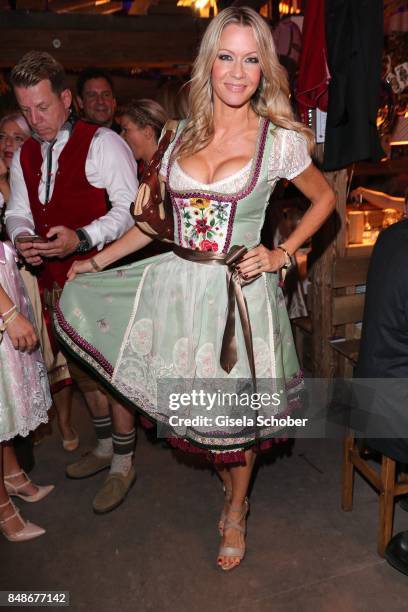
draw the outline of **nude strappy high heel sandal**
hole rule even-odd
[[[225,509],[225,505],[227,504],[229,505],[231,501],[232,491],[232,489],[228,489],[224,484],[223,486],[223,490],[225,498],[224,500],[224,504],[220,517],[218,524],[218,530],[221,536],[223,535],[224,530],[225,522],[227,518],[227,513]]]
[[[239,566],[245,555],[246,545],[245,547],[245,541],[242,547],[222,546],[220,547],[217,560],[218,561],[218,565],[222,570],[227,571],[231,570]],[[224,530],[232,528],[242,533],[245,538],[246,532],[246,522],[243,527],[239,524],[242,520],[246,520],[249,509],[249,503],[248,498],[245,498],[243,505],[239,508],[230,508],[230,512],[241,513],[237,521],[227,518],[224,526]],[[238,558],[239,562],[233,565],[227,566],[224,567],[220,562],[220,557],[231,557]]]
[[[30,522],[23,519],[11,500],[2,505],[1,503],[0,508],[3,508],[10,504],[14,512],[8,517],[4,519],[0,519],[0,530],[4,537],[11,542],[20,542],[32,540],[46,533],[44,529]],[[4,526],[11,520],[16,517],[17,516],[22,526],[17,532],[11,533],[8,534]]]
[[[11,496],[17,497],[27,502],[38,502],[49,494],[55,487],[52,485],[43,486],[32,483],[37,488],[37,492],[33,494],[29,495],[22,492],[22,491],[31,481],[23,470],[16,473],[10,474],[4,476],[4,482],[7,493]],[[12,479],[22,475],[26,478],[26,482],[22,483],[18,485],[14,485],[10,479]]]

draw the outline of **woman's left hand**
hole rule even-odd
[[[13,315],[13,319],[8,325],[6,322],[6,331],[10,338],[15,349],[21,352],[25,352],[26,351],[30,353],[36,349],[38,345],[38,340],[32,324],[19,312],[15,318]]]
[[[77,275],[85,273],[95,273],[97,272],[96,268],[91,264],[91,258],[84,260],[75,260],[72,264],[70,268],[67,273],[67,281],[73,281]]]
[[[269,250],[261,244],[244,255],[237,266],[238,271],[245,279],[257,276],[259,273],[266,272],[276,272],[285,265],[286,260],[285,253],[280,249]]]

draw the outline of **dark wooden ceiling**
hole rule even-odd
[[[202,33],[207,24],[207,20],[194,17],[190,14],[163,14],[136,16],[125,16],[72,13],[32,12],[9,11],[0,14],[0,39],[1,43],[0,67],[9,67],[14,65],[24,53],[32,49],[37,49],[50,52],[68,69],[78,69],[93,65],[97,65],[112,69],[117,68],[140,69],[190,65],[195,56]]]
[[[48,11],[58,13],[74,12],[77,13],[105,14],[107,15],[116,13],[139,14],[146,14],[151,5],[158,4],[160,0],[130,0],[126,3],[116,0],[0,0],[0,10],[7,10],[11,9],[25,11]],[[171,4],[176,4],[170,1]]]

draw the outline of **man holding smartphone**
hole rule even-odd
[[[20,108],[32,130],[32,136],[15,155],[11,167],[11,194],[6,213],[6,225],[10,237],[27,263],[38,268],[38,279],[42,295],[42,306],[52,340],[51,320],[52,311],[64,285],[67,272],[74,260],[90,257],[106,244],[120,238],[134,224],[128,208],[137,190],[137,167],[131,152],[125,142],[111,130],[76,119],[70,111],[72,98],[62,66],[48,53],[33,51],[26,54],[12,70],[11,83]],[[67,468],[67,475],[72,478],[85,478],[111,466],[110,475],[92,503],[96,513],[108,512],[121,503],[136,478],[132,461],[135,436],[133,413],[112,398],[103,393],[99,385],[74,363],[69,362],[70,372],[82,391],[92,414],[98,441],[97,447]],[[72,400],[71,381],[67,379],[62,389],[55,390],[54,399],[58,408],[69,412]]]

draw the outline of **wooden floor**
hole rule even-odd
[[[107,473],[80,481],[66,480],[64,466],[79,454],[69,455],[62,450],[56,433],[36,448],[36,468],[31,475],[40,483],[56,483],[56,490],[39,504],[18,504],[26,517],[45,527],[48,534],[34,542],[12,544],[3,539],[0,543],[0,589],[70,590],[72,612],[157,612],[233,612],[384,612],[403,611],[408,609],[408,578],[392,569],[376,554],[377,496],[361,479],[357,479],[353,513],[343,513],[340,508],[341,446],[339,440],[299,440],[293,445],[282,446],[278,455],[261,462],[251,494],[251,511],[248,524],[248,552],[241,568],[231,573],[222,573],[215,564],[218,541],[216,526],[222,500],[221,487],[206,465],[187,465],[160,443],[153,444],[142,431],[139,435],[136,459],[138,479],[124,504],[110,515],[97,516],[92,513],[91,501]],[[75,424],[81,435],[81,452],[94,440],[88,418],[79,400],[75,408]],[[397,506],[395,522],[396,530],[408,529],[408,515]]]

